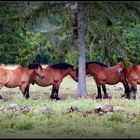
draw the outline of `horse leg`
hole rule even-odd
[[[59,87],[56,87],[55,94],[54,96],[56,100],[60,100],[59,96],[58,98]]]
[[[130,99],[130,88],[128,83],[122,82],[124,87],[124,94],[121,96],[126,98],[129,99]]]
[[[53,84],[51,95],[50,97],[53,101],[53,99],[58,100],[60,100],[59,96],[58,98],[59,87],[57,87],[54,85]]]
[[[1,91],[2,87],[6,84],[0,84],[0,89]],[[2,95],[0,95],[0,100],[3,100]]]
[[[106,91],[106,86],[104,85],[102,85],[102,89],[104,93],[104,94],[103,98],[106,99],[108,98],[108,95]]]
[[[100,85],[97,85],[97,88],[98,94],[96,98],[97,99],[102,99],[101,89]]]
[[[26,85],[26,83],[22,83],[20,87],[21,92],[24,98],[25,97],[27,99],[25,94],[27,90],[28,93],[27,83]],[[27,89],[26,90],[26,88],[27,88]],[[28,95],[27,96],[28,98]]]
[[[58,98],[59,88],[62,81],[62,79],[60,80],[56,79],[58,80],[55,80],[55,91],[54,96],[55,100],[60,100],[59,96]],[[57,76],[57,78],[58,78],[58,77]]]
[[[137,87],[137,85],[135,84],[133,84],[131,90],[132,88],[132,93],[134,93],[129,96],[131,97],[133,97],[131,98],[136,99]]]
[[[54,87],[56,86],[52,85],[52,89],[50,97],[52,100],[56,98],[54,96],[56,88]]]
[[[30,98],[29,91],[29,84],[25,89],[23,95],[24,93],[24,97],[27,99]]]

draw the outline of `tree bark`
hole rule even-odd
[[[77,19],[78,17],[78,37],[79,51],[79,55],[78,70],[78,86],[76,96],[79,97],[85,96],[87,94],[86,83],[86,71],[85,67],[86,69],[85,52],[85,48],[86,44],[85,46],[84,30],[84,14],[83,12],[84,8],[84,4],[79,2],[77,2],[78,10]]]

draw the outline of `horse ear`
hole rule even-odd
[[[118,57],[117,60],[117,62],[124,62],[123,58],[122,57]]]
[[[38,68],[39,64],[35,63],[32,63],[28,65],[28,69],[34,69]]]

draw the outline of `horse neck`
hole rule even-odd
[[[28,75],[29,73],[30,80],[34,78],[35,77],[35,73],[33,69],[29,69],[31,70],[28,69]]]
[[[62,71],[63,76],[65,77],[69,75],[71,75],[71,74],[70,70],[71,71],[68,67],[68,69]]]

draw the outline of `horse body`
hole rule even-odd
[[[61,63],[57,64],[54,65],[50,66],[49,66],[45,68],[43,68],[43,72],[45,73],[45,78],[43,79],[39,79],[36,75],[34,78],[33,84],[34,83],[40,86],[44,87],[52,85],[52,90],[50,98],[53,99],[59,100],[60,98],[58,96],[59,89],[60,85],[62,82],[64,78],[65,77],[69,75],[77,82],[78,80],[77,74],[75,70],[73,70],[73,66],[66,63]]]
[[[0,85],[2,85],[3,82],[4,86],[8,87],[9,88],[14,88],[21,85],[21,83],[24,83],[29,82],[29,78],[27,77],[29,77],[31,72],[29,73],[25,68],[19,67],[14,70],[9,70],[2,68],[0,70],[0,81],[2,81]]]
[[[63,72],[60,71],[62,70],[54,69],[49,67],[47,68],[43,68],[43,72],[45,73],[45,78],[43,79],[41,79],[36,76],[34,78],[35,83],[40,86],[45,87],[51,85],[56,85],[56,83],[59,87],[59,85],[62,81],[65,76],[68,76],[66,75],[64,76]]]
[[[105,85],[107,84],[109,85],[113,85],[123,81],[123,83],[125,87],[126,91],[128,87],[128,86],[126,82],[125,81],[124,72],[123,72],[125,68],[122,61],[121,61],[117,63],[117,65],[109,67],[109,66],[99,63],[95,62],[91,62],[86,64],[87,66],[86,70],[88,75],[89,73],[94,79],[97,86],[98,94],[97,99],[100,98],[101,100],[102,96],[101,91],[101,85],[104,92],[104,97],[102,98],[108,98],[108,94],[107,94]]]
[[[3,68],[0,68],[0,89],[4,86],[8,88],[11,88],[20,87],[20,89],[22,93],[25,98],[30,98],[27,96],[25,96],[25,91],[26,88],[33,79],[34,76],[37,75],[41,78],[45,77],[44,76],[44,75],[41,70],[42,68],[41,66],[29,69],[19,66],[20,67],[15,68],[17,69],[11,70]]]
[[[132,97],[134,98],[132,99],[136,99],[137,88],[137,84],[140,84],[140,66],[138,65],[133,64],[126,69],[126,74],[125,72],[126,76],[125,74],[126,79],[130,86],[133,93]]]
[[[104,85],[105,84],[112,85],[116,84],[122,80],[122,73],[121,75],[118,71],[118,69],[115,65],[114,67],[104,67],[103,71],[100,71],[97,75],[97,79],[99,79],[98,82],[99,80],[99,84]]]

